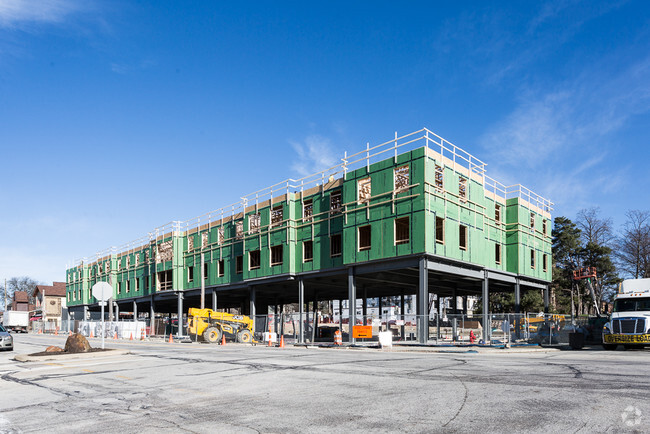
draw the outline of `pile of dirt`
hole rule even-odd
[[[46,356],[72,354],[107,351],[112,351],[109,349],[92,348],[85,336],[75,333],[67,338],[64,349],[56,346],[50,346],[43,352],[28,354],[31,356]]]

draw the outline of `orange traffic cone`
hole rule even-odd
[[[58,335],[58,326],[55,330],[55,335],[59,336]]]
[[[221,345],[224,346],[226,345],[226,341],[225,334],[222,334],[222,341]]]
[[[133,333],[131,333],[130,336],[130,340],[133,341],[134,340],[133,337]]]
[[[285,347],[284,340],[284,338],[282,334],[280,338],[279,348],[283,348]]]
[[[38,334],[42,334],[42,329],[39,329]]]
[[[268,347],[271,347],[272,345],[271,333],[268,333]]]
[[[89,338],[90,336],[90,338],[94,338],[93,332],[91,329],[90,334]]]
[[[115,331],[113,339],[116,340],[118,339],[117,331],[116,333]]]
[[[144,341],[145,339],[145,330],[143,327],[141,334],[141,340]]]
[[[173,343],[174,342],[173,339],[173,335],[171,334],[170,333],[169,338],[168,342],[170,343]]]

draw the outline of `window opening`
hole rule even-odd
[[[194,249],[194,236],[192,235],[191,234],[188,238],[188,250],[190,251]]]
[[[342,203],[342,199],[341,190],[336,190],[338,191],[333,191],[330,195],[330,210],[332,215],[339,214],[341,213]]]
[[[222,259],[218,261],[218,277],[223,277],[225,274],[224,264],[224,260]]]
[[[208,232],[206,231],[201,234],[201,244],[202,248],[207,248],[208,246]]]
[[[466,203],[467,201],[467,179],[460,176],[459,181],[459,199],[462,203]]]
[[[336,257],[341,255],[342,251],[341,234],[334,234],[336,235],[331,235],[330,240],[330,256],[332,257]]]
[[[204,261],[203,268],[203,276],[204,280],[207,280],[208,278],[209,263],[205,262]]]
[[[436,165],[435,168],[435,187],[437,191],[437,192],[442,193],[444,190],[444,170],[442,166],[440,165]]]
[[[370,203],[371,195],[371,178],[369,177],[358,181],[358,204]]]
[[[309,240],[311,241],[304,241],[303,244],[303,262],[311,262],[313,259],[313,241]]]
[[[410,239],[410,232],[409,217],[403,217],[395,219],[395,244],[404,244],[409,243]]]
[[[402,192],[408,190],[410,183],[409,169],[409,165],[404,165],[394,169],[394,190],[397,192]]]
[[[497,226],[500,225],[501,221],[501,205],[499,204],[495,204],[495,217],[494,215],[495,222]]]
[[[283,209],[282,204],[278,206],[274,207],[271,212],[272,227],[275,227],[280,226],[283,220]]]
[[[464,250],[467,250],[468,238],[468,230],[467,226],[461,225],[459,225],[459,247]]]
[[[501,264],[501,245],[498,243],[496,243],[495,246],[495,260],[496,264]]]
[[[252,233],[259,233],[260,231],[260,227],[261,217],[259,213],[257,213],[249,216],[249,231]]]
[[[440,217],[436,217],[436,233],[435,231],[436,237],[436,241],[440,243],[444,243],[444,218]]]
[[[271,265],[278,265],[282,264],[283,260],[283,247],[284,246],[281,245],[277,246],[272,246],[271,249]]]
[[[223,244],[225,239],[224,228],[223,226],[222,226],[218,228],[218,245],[222,245]]]
[[[243,256],[239,255],[240,256],[236,256],[236,274],[241,274],[243,271]]]
[[[242,239],[243,237],[243,221],[237,221],[236,224],[236,238],[238,239]]]
[[[195,267],[191,266],[189,267],[188,268],[188,282],[193,282],[194,278],[194,268]]]
[[[260,267],[260,250],[255,250],[257,251],[253,251],[249,252],[249,269],[253,270],[254,269],[259,269]]]
[[[535,269],[535,253],[533,249],[531,249],[530,252],[530,258],[531,268]]]
[[[371,225],[366,226],[358,227],[359,245],[359,251],[367,250],[371,248]]]
[[[312,199],[308,199],[303,202],[303,220],[306,221],[311,221],[313,216],[313,201]]]

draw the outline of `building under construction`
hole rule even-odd
[[[485,163],[428,130],[424,129],[351,154],[346,154],[339,165],[299,180],[290,179],[243,197],[241,201],[187,221],[172,222],[135,241],[82,260],[66,271],[67,305],[79,320],[100,309],[90,290],[95,283],[103,280],[112,284],[116,310],[145,313],[153,318],[156,313],[174,313],[182,317],[189,307],[236,308],[246,315],[267,314],[270,307],[297,303],[301,318],[307,301],[348,300],[347,306],[356,306],[356,299],[411,295],[416,299],[418,340],[425,343],[428,338],[429,293],[444,297],[480,296],[485,301],[491,292],[514,291],[517,312],[522,289],[545,289],[545,302],[548,306],[548,288],[551,278],[551,202],[520,185],[507,187],[486,175]],[[349,324],[356,324],[356,309],[349,309]],[[488,303],[483,303],[483,315],[487,315]]]

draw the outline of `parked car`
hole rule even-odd
[[[6,331],[4,327],[0,324],[0,349],[4,350],[13,351],[14,346],[13,345],[13,339],[10,333]]]

